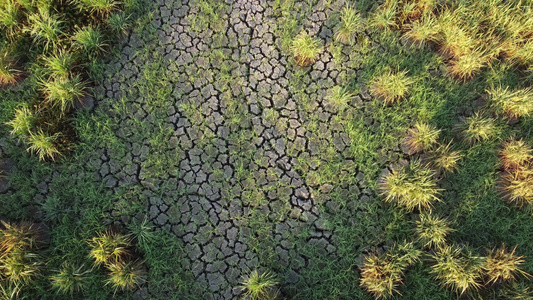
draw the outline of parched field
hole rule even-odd
[[[41,299],[238,299],[244,295],[243,278],[255,270],[273,275],[281,299],[373,299],[378,295],[361,281],[370,256],[392,254],[398,245],[413,242],[419,257],[401,272],[403,284],[394,284],[393,299],[512,299],[511,292],[527,298],[528,276],[515,272],[516,282],[481,274],[472,280],[480,286],[466,289],[442,282],[434,267],[442,250],[418,239],[417,225],[428,211],[447,220],[450,228],[445,242],[478,259],[491,256],[490,250],[505,245],[510,253],[516,245],[516,256],[526,256],[519,269],[533,273],[533,224],[530,207],[533,202],[531,191],[510,202],[504,195],[504,172],[514,172],[500,163],[502,144],[514,138],[532,146],[533,119],[528,113],[508,119],[491,104],[490,89],[501,85],[511,90],[526,89],[531,85],[531,69],[511,64],[501,55],[487,61],[470,75],[456,75],[453,58],[440,53],[438,40],[418,48],[404,34],[407,27],[369,25],[379,4],[368,1],[356,3],[364,28],[344,42],[336,34],[346,1],[236,0],[159,0],[146,3],[143,12],[126,32],[109,42],[97,76],[92,77],[91,91],[68,117],[76,137],[55,161],[39,161],[21,141],[11,136],[9,122],[22,103],[30,103],[36,92],[30,79],[0,89],[1,154],[0,219],[11,222],[28,221],[38,225],[47,237],[38,254],[45,260],[32,286],[23,289],[18,298]],[[106,274],[104,267],[91,267],[89,240],[109,229],[131,235],[133,254],[142,264],[143,279],[133,289],[119,290],[105,284]],[[427,168],[438,197],[428,205],[406,203],[388,189],[386,179],[410,166],[416,174],[417,163]],[[55,293],[49,279],[67,261],[87,268],[85,288],[72,295]],[[381,74],[404,74],[409,80],[405,94],[390,101],[375,87]],[[316,59],[301,67],[295,60],[293,39],[304,31],[319,43]],[[438,132],[431,147],[409,145],[423,122]],[[459,153],[458,165],[439,169],[434,157],[447,145]],[[463,136],[470,119],[478,114],[490,123],[486,135]],[[526,174],[526,190],[533,177]]]

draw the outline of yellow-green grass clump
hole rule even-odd
[[[110,231],[106,231],[108,232],[100,233],[98,237],[94,237],[88,242],[91,249],[89,255],[90,257],[94,259],[95,265],[108,265],[116,263],[122,263],[130,254],[130,246],[131,248],[130,240],[128,236]]]
[[[501,113],[512,119],[530,116],[533,111],[533,90],[530,88],[511,90],[507,87],[506,88],[500,87],[493,87],[487,90],[489,97],[489,102]]]
[[[507,142],[503,143],[502,148],[500,152],[500,160],[502,167],[506,170],[510,171],[518,169],[527,166],[528,162],[530,162],[533,157],[533,150],[526,141],[522,140],[511,139]]]
[[[297,65],[304,67],[308,66],[314,63],[323,49],[322,44],[320,40],[309,35],[306,31],[302,31],[301,33],[296,36],[292,42],[291,51],[295,60]]]
[[[364,264],[361,270],[361,276],[360,285],[373,295],[377,299],[387,298],[395,294],[399,294],[399,287],[402,282],[404,273],[406,269],[417,261],[421,255],[421,251],[416,249],[413,243],[402,243],[400,244],[395,244],[387,253],[379,255],[375,253],[365,256],[364,260]]]
[[[38,156],[39,160],[42,161],[48,159],[53,161],[61,155],[58,145],[58,141],[60,134],[57,133],[52,135],[48,134],[41,130],[30,133],[27,139],[28,146],[27,151],[33,154]]]
[[[487,117],[480,113],[475,113],[474,115],[465,118],[462,123],[458,127],[461,132],[462,137],[465,142],[472,145],[478,142],[483,142],[488,140],[496,136],[498,129],[493,118]]]
[[[468,291],[479,289],[482,285],[483,269],[483,257],[475,256],[469,251],[465,251],[457,245],[450,245],[441,248],[432,256],[435,262],[431,271],[435,276],[437,280],[441,281],[443,286],[450,287],[461,295]]]
[[[384,198],[384,202],[391,202],[410,211],[417,209],[430,209],[435,201],[440,201],[438,196],[441,190],[437,186],[437,182],[434,176],[434,172],[427,166],[422,164],[418,161],[413,161],[408,165],[393,169],[392,172],[380,179],[379,188],[381,194]]]
[[[85,269],[83,265],[79,266],[76,266],[70,263],[66,262],[62,264],[60,269],[56,271],[56,273],[50,277],[53,287],[60,293],[72,295],[81,291],[85,290],[87,284],[89,279],[88,272],[90,271]]]
[[[273,300],[278,298],[278,290],[276,287],[279,283],[271,272],[266,272],[260,273],[256,270],[252,270],[249,274],[245,275],[242,279],[239,287],[244,291],[244,295],[245,299],[256,300]]]
[[[451,142],[445,145],[439,145],[436,149],[432,150],[430,157],[433,166],[439,170],[443,170],[449,172],[454,171],[457,167],[458,162],[462,157],[461,150],[451,150]]]
[[[516,246],[510,253],[503,244],[502,247],[498,249],[494,249],[490,250],[482,267],[483,267],[489,283],[495,283],[503,281],[516,280],[516,275],[531,276],[521,269],[521,265],[525,262],[524,256],[515,256]]]
[[[530,164],[521,168],[508,172],[502,176],[502,184],[505,198],[510,202],[516,204],[520,207],[526,205],[530,207],[533,205],[533,168]]]
[[[370,90],[373,95],[384,100],[386,104],[392,104],[401,100],[408,94],[410,86],[413,82],[413,80],[407,76],[407,71],[397,72],[393,72],[389,70],[382,74],[375,77],[372,81],[370,86]]]
[[[422,213],[420,216],[420,220],[416,222],[416,231],[420,240],[424,247],[437,248],[443,247],[446,243],[446,239],[449,234],[454,231],[452,228],[450,228],[447,220],[439,217],[430,213]]]
[[[125,291],[130,291],[134,289],[140,285],[143,280],[143,270],[140,262],[124,262],[116,261],[111,263],[106,266],[109,271],[108,278],[106,284],[111,285],[116,291],[120,290]]]
[[[340,21],[336,28],[335,39],[340,42],[344,43],[348,43],[353,41],[356,34],[362,32],[364,29],[364,23],[362,18],[357,10],[352,6],[345,6],[341,12]]]
[[[429,150],[435,143],[436,145],[440,132],[441,131],[429,124],[420,122],[417,122],[414,127],[409,129],[406,139],[403,141],[409,150],[410,154],[412,154],[427,150]]]

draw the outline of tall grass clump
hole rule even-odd
[[[279,284],[275,277],[272,273],[268,272],[259,273],[257,270],[253,270],[248,274],[243,277],[239,286],[244,292],[244,299],[257,300],[273,300],[278,298],[278,290],[276,286]]]
[[[512,119],[530,116],[533,111],[533,91],[531,88],[527,88],[515,90],[509,90],[508,86],[505,88],[501,87],[493,87],[487,90],[489,97],[489,102],[501,113]]]
[[[425,47],[429,42],[434,42],[437,38],[438,30],[436,27],[436,19],[432,16],[425,16],[420,19],[413,22],[405,26],[407,30],[404,34],[403,37],[408,39],[412,44],[414,46],[421,48]]]
[[[429,150],[435,143],[436,145],[440,132],[441,131],[429,124],[420,122],[416,122],[414,127],[409,129],[407,136],[404,141],[404,145],[405,144],[409,150],[410,154],[412,154],[427,150]]]
[[[440,145],[435,149],[431,151],[430,158],[432,164],[436,169],[450,172],[456,169],[458,161],[462,158],[461,150],[451,150],[451,142],[445,145]]]
[[[500,159],[502,167],[506,170],[510,171],[518,169],[527,166],[528,162],[532,160],[533,156],[533,149],[523,140],[512,139],[507,142],[503,143],[502,148],[500,152]]]
[[[140,262],[122,262],[116,261],[107,265],[106,266],[109,272],[108,277],[106,284],[111,285],[115,290],[115,292],[119,290],[126,291],[130,291],[134,289],[140,285],[143,280],[143,272],[142,267]]]
[[[93,260],[94,258],[95,265],[108,265],[116,263],[123,263],[130,254],[130,239],[128,236],[110,231],[106,231],[93,238],[88,242],[91,249],[89,255]]]
[[[439,196],[441,189],[437,188],[437,183],[432,170],[418,161],[413,161],[408,165],[393,169],[392,172],[386,175],[380,179],[379,187],[380,193],[384,198],[385,202],[391,202],[412,212],[415,208],[420,210],[425,209],[430,209],[434,202],[440,201]]]
[[[84,265],[77,266],[67,262],[62,264],[60,269],[56,271],[56,273],[50,277],[52,284],[52,286],[56,289],[58,293],[67,294],[72,296],[76,293],[83,291],[86,287],[88,283],[89,277],[89,270],[84,269]]]
[[[416,231],[420,240],[424,247],[435,248],[440,248],[446,245],[446,239],[449,234],[454,231],[452,228],[450,228],[447,220],[439,217],[430,213],[423,213],[420,215],[420,219],[416,223]]]
[[[529,164],[525,166],[505,173],[502,177],[501,182],[503,188],[504,196],[509,202],[517,204],[521,208],[526,205],[529,207],[533,206],[533,167]]]
[[[92,14],[96,14],[102,17],[105,17],[109,15],[114,11],[118,9],[121,3],[120,1],[114,0],[75,0],[75,1],[80,9],[85,9],[89,10]]]
[[[339,86],[336,86],[331,89],[329,96],[327,98],[328,103],[333,107],[339,110],[343,110],[349,103],[353,98],[354,96],[353,94],[347,91]]]
[[[27,285],[34,281],[40,271],[40,257],[32,251],[37,250],[39,241],[38,232],[32,224],[24,222],[18,224],[2,222],[2,229],[0,229],[0,277],[2,277],[10,284],[17,286]],[[19,288],[12,290],[15,292],[19,292]]]
[[[54,53],[48,56],[43,57],[44,66],[46,67],[50,74],[54,76],[65,77],[71,72],[75,62],[75,59],[73,55],[64,50],[59,50]]]
[[[498,249],[494,249],[490,250],[482,266],[489,283],[495,283],[503,281],[516,280],[515,275],[531,276],[521,269],[521,266],[524,262],[524,256],[515,256],[516,246],[510,253],[503,244],[502,247]]]
[[[318,57],[323,48],[322,44],[320,40],[312,37],[305,31],[303,31],[293,39],[291,47],[291,51],[296,62],[296,64],[303,67],[308,66],[314,63]]]
[[[497,129],[494,119],[489,117],[484,116],[482,113],[478,113],[476,112],[473,116],[467,117],[459,124],[458,129],[460,130],[463,140],[468,144],[472,145],[478,142],[486,141],[496,136],[498,130]]]
[[[17,28],[20,24],[20,7],[16,4],[14,0],[4,0],[0,5],[0,28],[5,31],[8,38],[12,38],[16,34]]]
[[[335,37],[336,40],[343,43],[347,43],[352,42],[356,34],[364,31],[364,23],[362,18],[356,9],[352,6],[345,6],[341,12],[340,21],[336,28]]]
[[[30,110],[26,104],[24,104],[19,108],[15,109],[15,115],[14,119],[5,124],[9,126],[13,129],[10,132],[11,134],[20,139],[25,138],[31,133],[35,119],[34,113]]]
[[[408,94],[410,86],[413,82],[413,80],[407,76],[407,71],[397,72],[393,72],[389,70],[382,74],[377,76],[371,81],[370,88],[371,93],[375,96],[384,100],[386,104],[392,104],[404,98]]]
[[[455,245],[451,245],[440,248],[433,256],[435,262],[432,266],[431,272],[435,275],[436,279],[442,282],[442,285],[452,288],[455,291],[462,295],[466,292],[479,289],[482,285],[483,267],[483,258],[478,256]]]
[[[78,74],[73,76],[53,76],[45,80],[41,81],[41,89],[45,96],[46,101],[52,108],[58,108],[61,114],[65,114],[74,106],[75,102],[86,94],[87,85],[85,81],[84,82]]]
[[[373,295],[377,299],[387,298],[395,294],[399,294],[399,287],[402,282],[404,274],[407,268],[419,260],[422,252],[415,248],[413,243],[403,243],[399,244],[395,244],[387,253],[379,255],[375,253],[365,256],[364,260],[364,264],[361,270],[361,274],[360,285]]]
[[[94,57],[104,51],[106,44],[104,38],[104,36],[101,31],[90,26],[88,26],[78,30],[73,37],[74,45],[81,49],[86,56],[90,58]]]
[[[14,58],[10,57],[8,52],[4,50],[3,49],[1,53],[0,51],[0,86],[3,85],[11,84],[15,83],[20,72],[15,68]]]
[[[58,145],[58,141],[60,134],[58,133],[52,135],[47,133],[42,130],[38,130],[37,132],[30,132],[27,141],[28,146],[27,151],[38,156],[39,160],[42,161],[49,159],[53,161],[61,155]]]
[[[45,5],[43,6],[39,6],[37,12],[33,13],[28,16],[28,24],[25,30],[30,33],[33,38],[35,43],[44,45],[45,50],[49,48],[49,47],[56,48],[60,41],[63,34],[63,28],[64,22],[55,15],[50,13],[50,8]]]

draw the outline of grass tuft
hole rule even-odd
[[[57,270],[56,274],[51,276],[52,286],[56,289],[58,293],[68,294],[72,296],[74,294],[85,290],[87,284],[89,279],[88,272],[89,274],[89,270],[84,270],[84,266],[76,266],[67,262],[62,264],[61,268]]]
[[[260,274],[257,270],[253,270],[249,274],[242,278],[240,288],[243,289],[245,299],[256,300],[273,300],[278,298],[278,291],[276,287],[278,283],[273,274],[269,272],[265,272]]]
[[[125,257],[129,256],[130,240],[128,236],[109,231],[100,233],[98,237],[93,237],[88,243],[91,248],[89,256],[94,259],[95,265],[122,263],[124,262]]]
[[[52,108],[59,108],[61,114],[64,114],[74,107],[75,101],[81,98],[86,94],[87,85],[78,74],[74,76],[64,76],[52,77],[45,81],[41,80],[41,88],[45,96],[46,101]]]
[[[420,216],[420,220],[416,222],[416,231],[424,247],[435,248],[439,248],[443,247],[446,243],[446,237],[455,230],[449,227],[447,220],[431,214],[432,213],[422,213]]]
[[[61,155],[56,144],[60,134],[58,133],[51,135],[44,133],[41,129],[37,132],[30,132],[27,141],[28,145],[27,151],[38,156],[39,160],[43,161],[47,159],[51,159],[53,161]]]
[[[370,87],[373,95],[384,100],[386,104],[391,104],[397,102],[405,97],[408,93],[410,85],[413,83],[413,80],[408,77],[406,71],[394,73],[390,70],[380,75],[375,77],[372,81]]]
[[[451,142],[446,145],[440,145],[435,149],[431,153],[430,158],[433,165],[439,170],[444,170],[449,172],[454,171],[457,167],[457,163],[462,157],[461,151],[457,150],[453,151],[451,148]]]
[[[323,49],[322,42],[318,39],[311,37],[306,31],[302,31],[301,33],[296,36],[292,42],[291,51],[296,62],[296,64],[303,67],[308,66],[314,63]]]
[[[495,120],[489,117],[485,117],[482,113],[476,113],[469,117],[465,118],[461,124],[459,124],[458,128],[461,132],[462,137],[464,141],[468,144],[472,145],[478,142],[483,142],[488,140],[496,136],[497,130]]]
[[[411,211],[415,209],[430,209],[433,203],[439,200],[438,196],[441,190],[437,187],[437,183],[434,177],[434,172],[426,166],[417,161],[412,161],[409,165],[393,169],[393,171],[380,179],[379,187],[381,194],[386,202],[392,202]]]
[[[20,139],[27,137],[30,133],[34,123],[35,119],[33,112],[29,109],[27,105],[23,104],[20,108],[15,109],[15,114],[14,118],[10,121],[5,124],[12,127],[11,134]]]
[[[417,153],[422,151],[429,150],[435,143],[436,145],[440,132],[441,131],[433,126],[426,123],[417,122],[414,127],[409,129],[407,136],[404,141],[411,154]]]
[[[518,169],[519,168],[527,166],[527,164],[533,157],[533,149],[523,140],[517,140],[513,139],[502,144],[502,149],[500,152],[500,158],[501,164],[504,169],[509,171]]]
[[[436,279],[440,280],[444,286],[450,287],[455,291],[462,295],[467,291],[479,289],[481,286],[483,259],[463,250],[457,246],[452,245],[443,247],[437,251],[435,255],[432,256],[435,261],[431,271],[436,277]]]
[[[140,262],[126,262],[114,261],[106,266],[109,271],[109,276],[107,280],[106,284],[111,285],[115,290],[115,292],[119,290],[126,291],[130,291],[134,289],[140,285],[143,280],[143,271]]]
[[[503,244],[501,248],[490,250],[482,266],[488,279],[488,282],[492,284],[503,281],[515,280],[515,274],[519,274],[525,276],[531,276],[521,269],[521,267],[524,262],[524,256],[515,256],[516,247],[509,253]]]
[[[507,88],[497,87],[493,87],[487,91],[489,98],[489,102],[500,112],[512,119],[517,118],[530,116],[533,111],[533,90],[530,88],[521,89],[512,91]]]
[[[343,43],[349,43],[353,41],[356,34],[364,31],[364,25],[363,20],[357,10],[352,6],[347,6],[342,9],[340,17],[341,19],[339,23],[336,28],[335,37],[336,40]]]

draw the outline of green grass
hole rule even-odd
[[[106,99],[106,95],[95,95],[99,102],[94,112],[65,113],[63,121],[43,122],[45,94],[35,85],[33,75],[21,81],[20,89],[7,88],[0,93],[0,118],[2,129],[2,158],[9,157],[17,166],[8,176],[12,194],[0,194],[0,205],[11,220],[31,219],[33,206],[38,206],[50,228],[50,243],[40,255],[47,263],[18,294],[33,298],[71,299],[70,292],[83,299],[132,299],[132,273],[115,271],[116,280],[104,286],[110,272],[103,266],[83,275],[84,288],[72,288],[71,282],[86,271],[77,267],[93,263],[87,241],[108,229],[102,220],[123,221],[137,255],[143,257],[150,291],[153,298],[208,299],[209,289],[193,277],[186,245],[167,228],[158,228],[145,219],[146,207],[154,194],[171,202],[188,194],[168,182],[179,175],[179,162],[188,155],[191,145],[167,146],[176,129],[166,121],[170,109],[181,110],[201,135],[196,145],[210,165],[218,155],[227,155],[233,166],[233,178],[226,178],[223,169],[214,167],[208,179],[221,190],[223,202],[247,201],[247,215],[233,220],[252,231],[246,245],[257,259],[258,268],[276,274],[279,290],[287,299],[373,299],[360,279],[361,258],[388,241],[411,241],[424,233],[417,246],[437,248],[450,244],[469,245],[474,249],[495,249],[504,243],[517,252],[494,250],[486,256],[500,259],[492,264],[533,272],[530,212],[524,203],[522,210],[507,202],[500,188],[502,168],[512,170],[518,167],[502,166],[500,161],[515,152],[504,156],[500,143],[511,139],[530,144],[533,125],[527,113],[527,101],[514,101],[515,95],[495,98],[498,87],[510,94],[527,88],[528,42],[511,36],[517,42],[506,45],[498,57],[469,65],[463,55],[478,46],[464,21],[470,11],[464,12],[456,26],[444,33],[438,26],[441,20],[428,1],[416,1],[408,7],[390,0],[375,14],[367,9],[378,6],[372,1],[358,2],[357,7],[367,28],[365,33],[352,32],[350,12],[325,1],[333,13],[327,27],[335,29],[324,47],[335,52],[333,68],[340,74],[336,83],[323,82],[326,93],[317,96],[311,69],[287,66],[289,96],[294,103],[307,140],[316,143],[316,156],[295,145],[287,151],[292,167],[311,188],[318,210],[331,234],[337,253],[334,257],[309,242],[315,225],[303,223],[284,233],[289,247],[295,254],[287,264],[280,261],[274,250],[279,244],[271,230],[293,211],[288,196],[280,192],[281,205],[270,215],[263,210],[272,203],[267,196],[270,191],[282,191],[288,186],[281,182],[269,187],[257,186],[251,168],[256,162],[269,178],[279,178],[275,169],[263,164],[265,155],[249,148],[261,135],[248,125],[257,119],[283,129],[284,108],[270,109],[257,117],[248,110],[246,90],[233,94],[232,87],[253,76],[235,68],[215,37],[195,59],[209,58],[210,68],[202,72],[163,61],[157,44],[135,53],[139,77],[134,80],[135,89],[122,91],[122,99]],[[476,278],[478,252],[453,252],[446,260],[422,258],[403,271],[399,282],[384,292],[397,289],[394,299],[457,299],[462,291],[487,300],[525,294],[529,284],[519,270],[506,273],[502,267],[492,269],[497,284]],[[67,39],[77,32],[66,14],[57,14],[59,40],[53,41],[16,26],[11,28],[37,44],[25,53],[19,50],[9,61],[10,69],[30,70],[52,82],[59,78],[88,78],[86,66],[92,64],[96,74],[100,63],[90,58],[110,48],[89,45],[113,44],[114,38],[88,39],[87,46]],[[416,187],[414,195],[434,195],[422,205],[387,205],[378,194],[380,173],[402,159],[417,160],[402,151],[399,142],[415,123],[439,129],[438,140],[432,133],[421,157],[424,167],[399,182]],[[218,96],[230,131],[226,153],[217,153],[217,132],[213,132],[204,106],[182,95],[175,95],[175,80],[195,81],[209,78],[209,73],[225,75],[220,81],[227,89]],[[261,21],[279,23],[274,33],[281,50],[280,57],[294,58],[291,45],[315,6],[287,0],[278,2],[272,12],[281,19]],[[132,181],[109,189],[97,175],[104,155],[111,166],[135,170],[129,153],[136,141],[145,141],[149,152],[139,165],[150,187]],[[86,7],[90,17],[78,27],[99,29],[107,37],[107,31],[122,32],[125,21],[132,22],[128,12],[120,13],[122,7],[143,11],[134,1],[126,1],[105,13]],[[225,31],[225,6],[207,1],[190,2],[197,6],[192,33],[201,35],[208,28]],[[22,138],[44,131],[38,148],[69,148],[57,162],[38,162],[38,149],[32,157],[7,133],[16,128]],[[491,126],[469,121],[466,134],[457,129],[461,123],[459,116],[477,116],[480,97],[489,101],[484,116]],[[394,105],[383,105],[383,99],[359,99],[368,91],[379,97],[372,83],[380,74],[386,74],[381,83]],[[63,134],[49,143],[45,141],[68,122],[76,130],[76,142],[65,147]],[[421,231],[414,220],[423,207],[430,207],[435,220]],[[344,151],[336,150],[324,126],[346,136]],[[148,35],[156,32],[149,18],[129,26],[133,31]],[[486,15],[506,28],[520,27],[521,22],[505,21],[500,13]],[[529,173],[516,175],[523,190],[514,197],[527,197]],[[99,78],[126,81],[123,73],[101,73]],[[62,274],[63,292],[55,293],[52,277]],[[290,272],[301,265],[301,260],[309,263],[299,270],[298,282],[289,282]],[[462,58],[464,63],[456,70],[468,70],[453,78],[446,76]],[[388,261],[402,256],[395,247],[382,254]],[[46,179],[49,193],[44,197],[37,186]],[[337,32],[345,28],[339,43],[328,44]],[[461,282],[448,274],[451,269],[465,276]],[[332,112],[326,123],[317,110]],[[2,283],[2,294],[16,289]],[[428,223],[427,211],[423,213],[419,223]],[[22,13],[19,24],[31,25]],[[442,230],[445,218],[453,229]],[[486,285],[477,292],[475,281]],[[512,274],[517,282],[505,282]],[[402,82],[393,76],[404,73]],[[515,117],[509,107],[522,115]],[[133,116],[143,110],[140,120]],[[483,273],[490,268],[482,263]],[[519,164],[528,165],[529,158]]]

